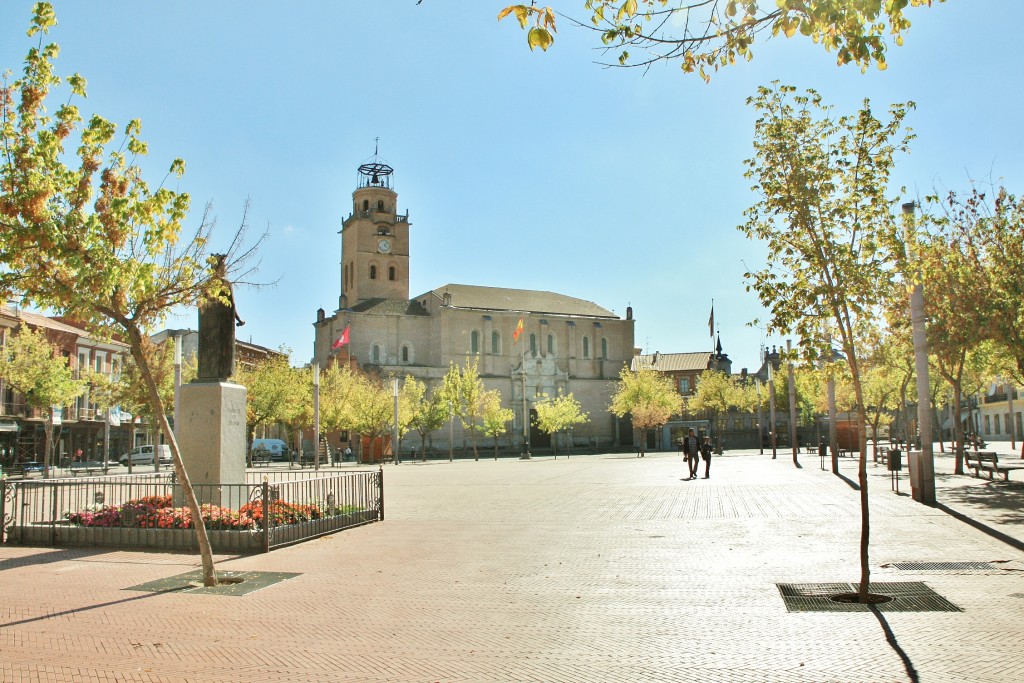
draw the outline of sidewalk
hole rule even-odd
[[[1024,472],[1013,472],[1009,484],[953,475],[951,456],[936,457],[938,508],[923,507],[911,499],[905,470],[896,495],[885,467],[869,463],[872,582],[922,582],[964,611],[956,612],[788,612],[776,583],[855,583],[859,578],[860,505],[854,459],[841,460],[842,478],[820,470],[818,456],[800,454],[801,469],[793,466],[791,452],[780,450],[778,457],[731,451],[712,460],[711,480],[683,481],[683,461],[674,453],[599,455],[385,465],[385,521],[259,556],[217,559],[220,571],[296,572],[300,575],[243,597],[176,592],[144,593],[125,588],[198,568],[197,556],[0,546],[0,680],[29,681],[361,681],[600,682],[695,681],[941,681],[1014,682],[1024,679]],[[899,569],[903,562],[993,563],[984,569]]]

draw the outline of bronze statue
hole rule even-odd
[[[235,306],[232,287],[226,276],[225,254],[213,254],[215,261],[213,271],[213,279],[219,281],[222,286],[221,294],[227,298],[227,304],[219,297],[209,297],[200,305],[198,328],[198,355],[197,380],[201,382],[224,381],[233,375],[235,363],[235,327],[245,325],[239,316]]]

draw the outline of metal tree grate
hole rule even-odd
[[[789,612],[869,612],[873,607],[864,604],[837,602],[829,598],[842,593],[857,593],[858,585],[850,583],[831,583],[785,584],[776,584]],[[891,601],[874,605],[879,612],[959,612],[963,610],[935,592],[922,582],[884,582],[869,584],[869,592],[893,597]]]
[[[899,570],[922,571],[986,571],[998,569],[989,562],[896,562],[891,565]]]
[[[215,587],[206,587],[202,585],[203,577],[201,569],[129,587],[124,590],[151,592],[164,592],[179,591],[183,593],[216,595],[240,597],[294,577],[301,574],[292,572],[230,571],[217,571],[218,578],[225,582]]]

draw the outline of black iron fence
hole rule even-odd
[[[87,479],[0,479],[0,542],[48,546],[100,546],[130,549],[189,550],[197,548],[193,519],[172,472],[123,476],[98,476]],[[248,472],[245,484],[192,484],[214,552],[244,554],[262,552],[383,519],[383,469],[340,473],[292,472]]]

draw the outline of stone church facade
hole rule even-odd
[[[633,312],[629,308],[624,319],[595,303],[553,292],[448,283],[412,297],[408,292],[411,260],[409,215],[398,213],[398,196],[391,186],[391,168],[377,161],[361,166],[350,215],[342,221],[339,307],[332,316],[321,309],[316,312],[314,359],[322,368],[344,356],[385,377],[410,375],[424,381],[430,390],[438,385],[452,363],[461,366],[475,356],[485,388],[499,390],[505,407],[513,409],[515,420],[501,444],[521,449],[524,437],[523,418],[543,396],[572,393],[589,415],[590,422],[573,430],[573,443],[578,446],[605,447],[631,443],[631,431],[607,411],[621,369],[628,366],[635,353]],[[432,436],[436,447],[447,448],[449,429],[444,428]],[[532,430],[530,444],[536,448],[547,445],[547,437]],[[470,439],[456,423],[453,439],[457,447]],[[332,348],[348,327],[349,343],[339,349]],[[524,327],[516,342],[513,334],[521,319]]]

